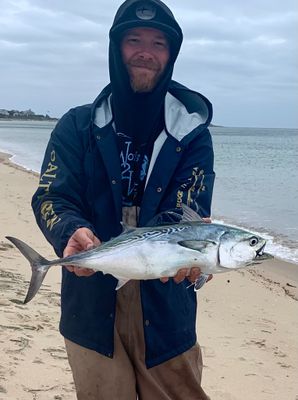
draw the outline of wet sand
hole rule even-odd
[[[275,260],[246,271],[237,271],[215,276],[213,280],[200,290],[197,328],[198,338],[203,350],[205,368],[203,374],[203,386],[213,400],[298,400],[298,266],[281,261]],[[41,289],[33,301],[26,305],[22,304],[26,293],[30,276],[30,269],[27,262],[19,252],[5,239],[6,235],[15,236],[26,241],[47,258],[55,257],[53,251],[37,227],[30,206],[31,197],[38,183],[38,176],[8,162],[7,155],[0,153],[0,290],[0,349],[1,353],[0,372],[0,400],[69,400],[75,398],[71,374],[67,361],[62,338],[58,332],[60,295],[60,267],[51,269]]]

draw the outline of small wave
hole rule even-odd
[[[39,167],[36,166],[35,163],[29,161],[29,162],[20,161],[18,156],[16,155],[14,155],[9,158],[9,159],[11,162],[23,168],[28,171],[32,171],[38,173],[39,173]],[[27,165],[30,164],[30,166]]]

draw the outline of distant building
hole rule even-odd
[[[35,115],[35,113],[30,109],[22,112],[23,114],[24,115],[28,117],[36,116]]]
[[[13,111],[12,114],[13,117],[22,117],[23,116],[23,112],[17,111]]]
[[[2,109],[0,109],[0,117],[9,117],[9,113],[8,110]]]

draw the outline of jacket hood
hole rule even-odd
[[[192,141],[193,137],[209,126],[213,115],[212,105],[207,98],[200,93],[191,90],[175,81],[171,81],[168,92],[165,97],[164,117],[165,125],[164,135],[166,136],[165,131],[174,138],[180,142],[188,143]],[[113,122],[111,99],[111,87],[109,84],[95,100],[92,106],[92,120],[97,127],[102,128]]]

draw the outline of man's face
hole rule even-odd
[[[123,36],[121,44],[121,50],[123,61],[128,71],[130,78],[131,86],[134,92],[149,92],[153,90],[159,79],[164,71],[169,59],[170,53],[168,40],[166,36],[162,31],[153,28],[141,27],[129,30]]]

